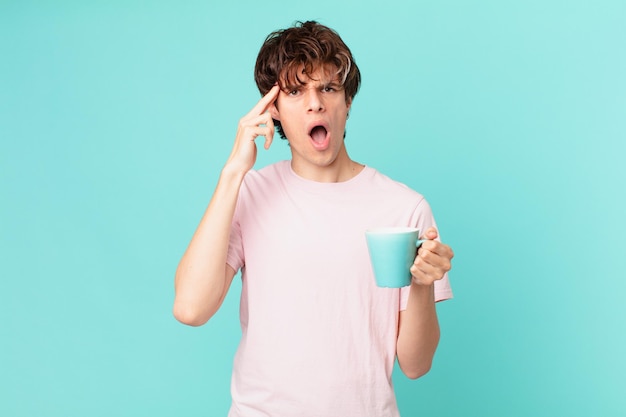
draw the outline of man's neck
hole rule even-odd
[[[331,183],[345,182],[353,178],[363,170],[364,165],[354,161],[346,154],[341,155],[330,164],[326,166],[312,166],[308,164],[302,164],[292,158],[291,164],[292,170],[300,177],[316,182]]]

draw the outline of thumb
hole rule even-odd
[[[438,237],[438,233],[436,228],[434,227],[429,227],[424,233],[422,237],[422,239],[433,240],[437,238]]]

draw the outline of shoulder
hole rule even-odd
[[[370,185],[375,192],[391,197],[413,201],[417,203],[424,200],[424,196],[418,192],[401,182],[395,180],[375,169],[371,167],[366,167],[366,169],[371,171],[371,174],[367,176],[370,178]]]
[[[246,175],[244,179],[244,184],[249,185],[259,186],[264,184],[269,185],[276,184],[276,181],[284,178],[288,169],[288,165],[289,161],[281,161],[266,166],[258,170],[250,170]]]

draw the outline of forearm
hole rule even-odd
[[[400,313],[399,333],[397,343],[397,352],[398,362],[403,372],[410,378],[415,379],[427,373],[430,368],[439,341],[440,331],[435,306],[433,285],[419,285],[413,281],[406,310]]]
[[[219,308],[226,294],[233,274],[229,274],[229,268],[226,264],[229,242],[230,230],[240,188],[244,175],[241,171],[231,170],[226,166],[222,172],[213,196],[188,247],[181,260],[176,271],[175,286],[174,316],[181,322],[192,325],[200,325],[206,322]]]
[[[219,308],[232,281],[235,271],[226,264],[231,226],[241,185],[245,175],[254,165],[257,152],[255,139],[260,136],[265,136],[265,148],[269,149],[274,133],[274,125],[269,110],[274,108],[274,103],[280,90],[276,84],[239,123],[233,149],[223,170],[210,203],[176,271],[174,313],[175,317],[182,322],[191,325],[199,325],[205,323]]]

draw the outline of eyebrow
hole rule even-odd
[[[338,90],[344,87],[340,82],[336,81],[321,82],[313,79],[312,83],[319,83],[319,88],[331,87]],[[297,90],[301,90],[305,86],[311,83],[311,81],[307,82],[303,82],[295,84],[285,84],[284,89],[288,91]]]
[[[344,86],[340,83],[336,81],[329,81],[331,82],[323,83],[322,86],[325,87],[332,87],[336,89],[340,89]]]

